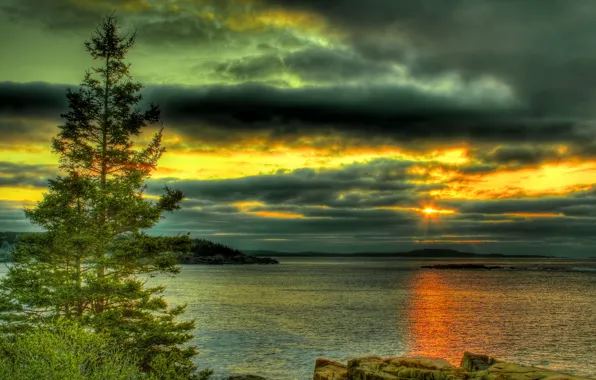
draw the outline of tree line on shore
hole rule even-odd
[[[191,247],[189,252],[180,254],[178,257],[181,264],[192,264],[194,259],[200,257],[220,255],[232,257],[245,254],[241,251],[223,244],[215,242],[202,238],[196,238],[191,240]],[[20,232],[7,231],[3,232],[0,232],[0,262],[8,262],[12,261],[12,254],[18,241],[18,237],[25,234],[36,234],[39,232]]]

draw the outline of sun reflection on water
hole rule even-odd
[[[428,271],[424,271],[413,278],[411,289],[411,304],[408,310],[408,320],[410,324],[408,340],[409,356],[422,356],[444,358],[455,365],[462,352],[456,352],[453,343],[456,339],[455,333],[448,324],[457,310],[454,306],[455,293],[450,292],[449,286],[439,273]]]

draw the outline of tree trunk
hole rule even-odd
[[[101,205],[99,225],[101,229],[105,228],[106,220],[106,200],[107,164],[107,137],[109,120],[108,107],[109,109],[110,74],[109,67],[110,59],[110,55],[106,56],[105,77],[104,102],[104,118],[102,128],[102,144],[101,167],[101,184],[100,182]],[[104,239],[101,235],[97,256],[98,261],[97,266],[97,274],[99,282],[105,278],[105,268],[103,263],[105,248]],[[95,308],[96,313],[102,313],[104,309],[105,298],[102,296],[97,301]]]

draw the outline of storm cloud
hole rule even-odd
[[[16,37],[0,41],[0,48],[10,52],[0,65],[0,229],[29,229],[17,205],[35,197],[57,173],[57,160],[50,162],[50,137],[57,133],[61,113],[67,111],[66,88],[76,89],[85,69],[94,64],[85,55],[83,42],[103,16],[115,10],[124,31],[137,30],[138,42],[131,57],[133,77],[144,83],[142,107],[153,101],[160,106],[165,129],[164,142],[168,150],[146,192],[153,197],[161,194],[165,183],[186,193],[182,211],[170,215],[152,231],[176,234],[182,230],[244,249],[313,250],[313,246],[330,252],[403,250],[428,245],[487,252],[589,254],[596,246],[593,230],[596,213],[596,125],[595,121],[596,3],[590,0],[536,0],[516,1],[482,0],[378,0],[148,1],[7,0],[0,5],[0,33]]]

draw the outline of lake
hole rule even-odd
[[[218,378],[235,373],[256,373],[274,380],[303,380],[312,378],[315,358],[322,356],[340,360],[372,354],[398,356],[429,356],[445,358],[457,366],[464,351],[484,353],[509,361],[540,366],[579,375],[596,377],[596,261],[543,260],[539,262],[523,260],[482,260],[493,265],[554,265],[568,267],[569,272],[519,271],[442,270],[418,269],[427,262],[395,259],[299,258],[278,258],[282,265],[262,266],[186,266],[177,278],[160,277],[152,280],[168,285],[166,297],[175,303],[188,303],[187,314],[197,319],[196,343],[201,352],[197,361],[200,366],[214,368]],[[460,260],[431,260],[433,264]]]
[[[282,265],[184,266],[181,274],[173,278],[161,275],[151,279],[147,284],[162,283],[167,286],[166,297],[171,304],[188,303],[186,316],[196,319],[195,343],[201,352],[196,361],[201,368],[209,367],[215,370],[214,380],[222,379],[231,374],[246,373],[258,374],[273,380],[312,380],[315,358],[326,357],[343,361],[351,357],[375,354],[385,356],[428,356],[445,358],[457,366],[464,351],[487,354],[508,361],[539,366],[583,376],[596,377],[596,261],[550,260],[481,260],[491,265],[554,265],[568,268],[565,272],[477,270],[435,270],[418,268],[426,263],[475,262],[471,260],[433,260],[318,258],[278,258]]]

